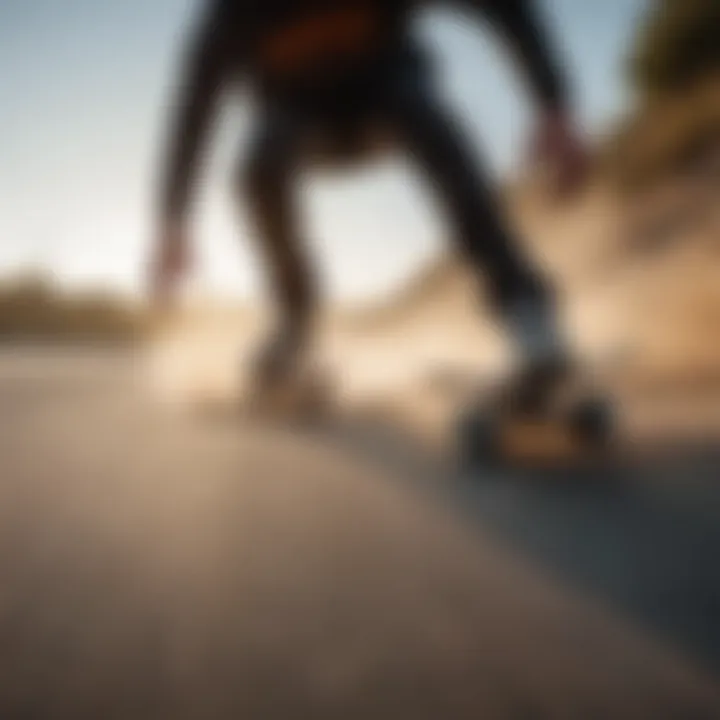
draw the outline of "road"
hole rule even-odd
[[[143,392],[141,368],[131,355],[108,352],[5,349],[0,354],[0,718],[146,719],[305,718],[720,718],[717,648],[696,633],[698,623],[717,640],[717,594],[707,562],[718,546],[707,546],[689,591],[679,564],[700,537],[711,543],[715,506],[683,507],[685,522],[667,525],[669,516],[642,514],[629,500],[528,484],[524,478],[501,483],[487,477],[452,483],[420,448],[410,449],[363,424],[309,436],[173,413]],[[637,518],[655,517],[659,525],[643,521],[632,534]],[[664,544],[654,542],[671,528]]]

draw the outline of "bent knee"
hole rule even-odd
[[[265,151],[255,152],[236,174],[235,183],[236,189],[240,194],[259,199],[274,195],[291,177],[292,169],[288,158],[281,153],[272,149]]]
[[[278,189],[293,179],[297,164],[297,148],[301,129],[298,123],[288,118],[279,119],[272,118],[265,120],[265,126],[254,140],[248,157],[240,166],[236,175],[236,187],[241,193],[260,198],[276,193]]]

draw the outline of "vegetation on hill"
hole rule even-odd
[[[720,74],[686,88],[682,93],[657,97],[647,102],[632,116],[625,118],[606,143],[603,160],[605,168],[624,190],[641,189],[657,180],[676,174],[712,166],[720,155]]]
[[[129,343],[142,339],[146,330],[146,320],[142,312],[121,299],[104,292],[66,293],[58,289],[46,278],[35,276],[25,276],[0,283],[0,341],[51,340],[55,341]]]
[[[637,106],[612,135],[605,154],[605,167],[624,189],[642,187],[665,175],[702,165],[704,159],[720,153],[720,0],[654,0],[638,31],[629,55],[629,76],[637,95]]]
[[[681,92],[688,86],[712,74],[720,74],[720,2],[716,0],[654,0],[647,17],[639,29],[630,60],[630,72],[636,88],[645,96]]]

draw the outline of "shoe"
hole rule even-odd
[[[248,408],[252,416],[278,419],[308,421],[322,416],[327,413],[331,391],[328,374],[311,362],[304,337],[296,333],[277,333],[263,346],[257,356],[253,369],[254,374],[250,388]]]
[[[560,329],[551,305],[546,301],[535,296],[524,295],[516,298],[507,303],[504,310],[504,320],[512,341],[520,356],[520,367],[517,382],[512,383],[512,392],[511,405],[519,411],[532,413],[543,412],[555,390],[569,374],[571,365],[567,344]]]
[[[261,347],[253,363],[252,368],[255,383],[261,387],[267,387],[281,383],[298,374],[302,365],[305,343],[302,333],[291,330],[283,329],[270,337]]]
[[[567,345],[560,329],[556,318],[549,303],[532,296],[524,295],[510,301],[504,308],[504,320],[512,341],[520,355],[522,365],[529,368],[563,366],[567,364]]]

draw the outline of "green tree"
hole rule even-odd
[[[720,0],[653,0],[647,18],[642,24],[637,36],[630,63],[631,76],[636,87],[645,95],[654,95],[679,90],[710,73],[720,72]]]

